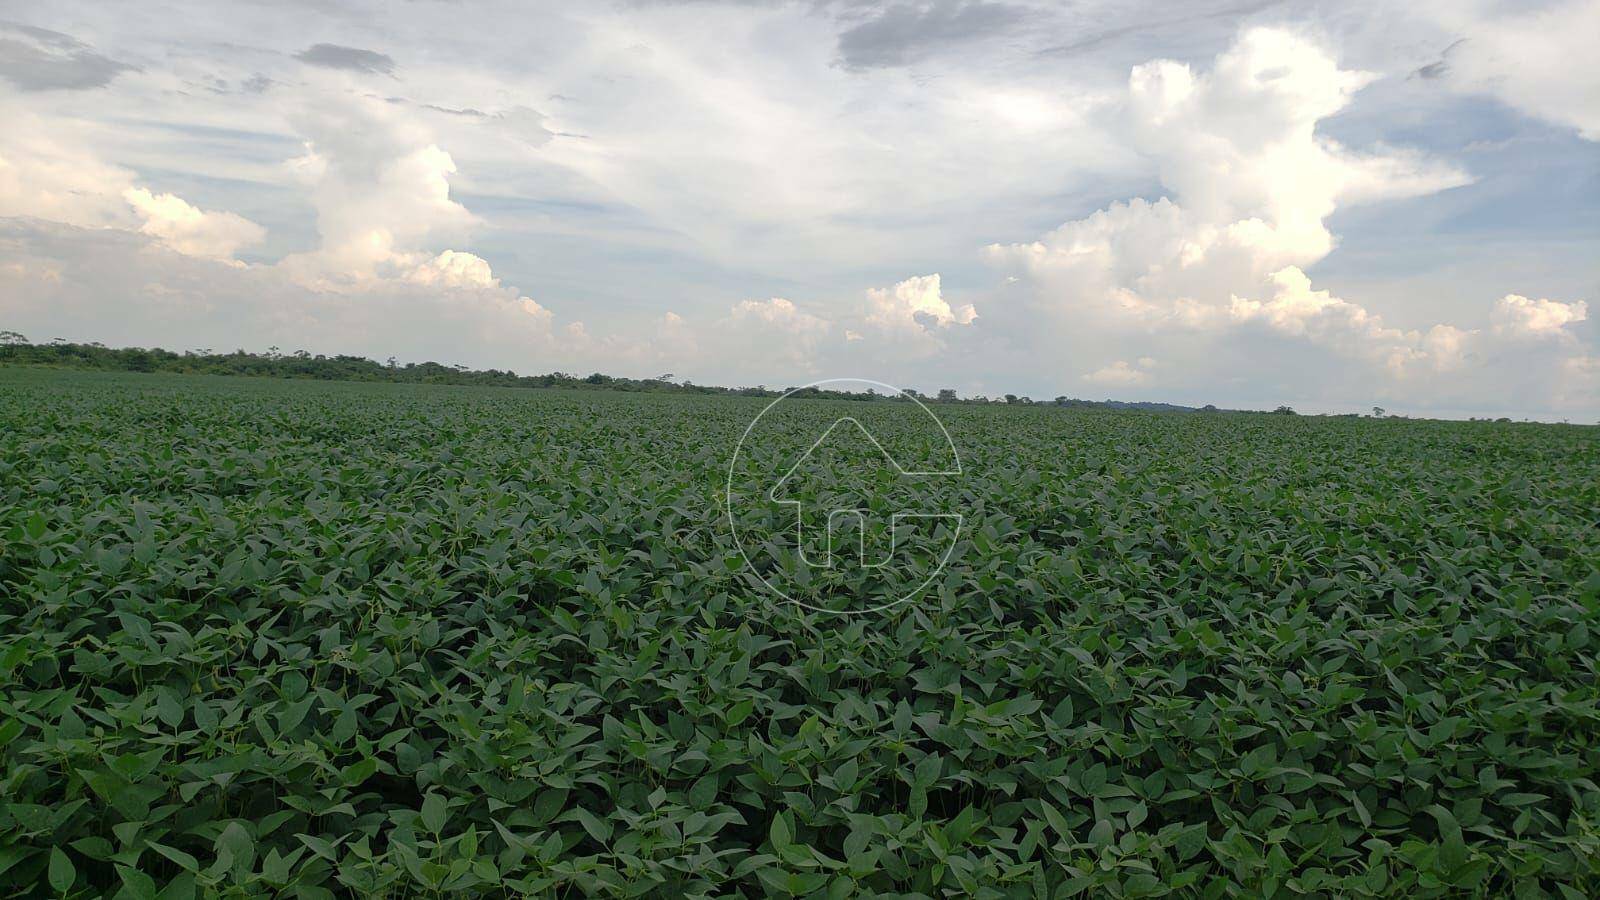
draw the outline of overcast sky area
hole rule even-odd
[[[701,383],[779,387],[834,377],[868,378],[917,389],[1346,412],[1600,420],[1600,1],[1325,3],[1216,0],[1193,2],[628,2],[612,4],[346,3],[0,3],[0,329],[122,346],[356,354],[543,373],[671,374]]]

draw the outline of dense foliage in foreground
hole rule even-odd
[[[0,885],[10,895],[545,894],[882,893],[995,896],[1600,894],[1600,738],[1596,657],[1600,644],[1600,448],[1595,429],[1255,416],[1205,417],[1027,408],[941,409],[962,455],[966,529],[949,566],[925,596],[875,617],[832,617],[769,602],[728,541],[720,495],[731,448],[761,402],[717,398],[0,371]]]

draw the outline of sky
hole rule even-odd
[[[1371,3],[940,0],[909,2],[342,3],[329,1],[119,4],[0,2],[0,330],[119,346],[347,354],[516,370],[673,377],[707,384],[782,387],[828,378],[867,378],[928,392],[1159,401],[1228,407],[1574,420],[1600,420],[1600,55],[1600,1]]]

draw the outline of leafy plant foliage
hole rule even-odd
[[[729,540],[721,491],[732,446],[763,400],[0,370],[0,883],[9,895],[292,896],[436,894],[1084,896],[1592,896],[1600,891],[1600,688],[1595,677],[1600,590],[1600,462],[1594,429],[1275,416],[1187,416],[1033,407],[941,409],[962,456],[964,528],[949,565],[921,597],[874,617],[833,617],[770,601]]]

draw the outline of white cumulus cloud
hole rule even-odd
[[[1517,294],[1507,294],[1495,304],[1493,318],[1498,329],[1511,335],[1544,337],[1561,335],[1567,325],[1583,321],[1587,319],[1587,303],[1582,301],[1566,302],[1547,299],[1531,299]]]
[[[1313,264],[1331,253],[1336,242],[1325,221],[1340,205],[1414,196],[1468,183],[1468,176],[1455,167],[1408,151],[1357,153],[1317,134],[1316,123],[1344,109],[1372,75],[1340,69],[1332,55],[1315,43],[1289,30],[1259,28],[1246,32],[1204,72],[1164,59],[1133,68],[1127,100],[1132,148],[1153,158],[1169,196],[1153,202],[1138,199],[1112,205],[1086,218],[1068,222],[1033,243],[991,246],[990,258],[1039,282],[1051,307],[1070,306],[1074,312],[1199,325],[1224,320],[1232,295],[1252,292],[1276,271]]]
[[[230,212],[203,211],[171,193],[155,194],[144,188],[128,188],[122,196],[144,220],[139,230],[181,253],[198,256],[230,258],[241,248],[261,243],[265,236],[265,230],[255,223]]]
[[[1148,358],[1140,359],[1140,367],[1136,367],[1121,359],[1083,376],[1083,380],[1100,385],[1122,387],[1144,384],[1150,378],[1146,370],[1150,364]]]
[[[888,328],[913,328],[926,331],[930,326],[969,325],[977,318],[977,313],[972,303],[953,307],[942,295],[940,274],[935,273],[930,275],[910,277],[888,288],[872,288],[867,292],[870,308],[868,322]]]

